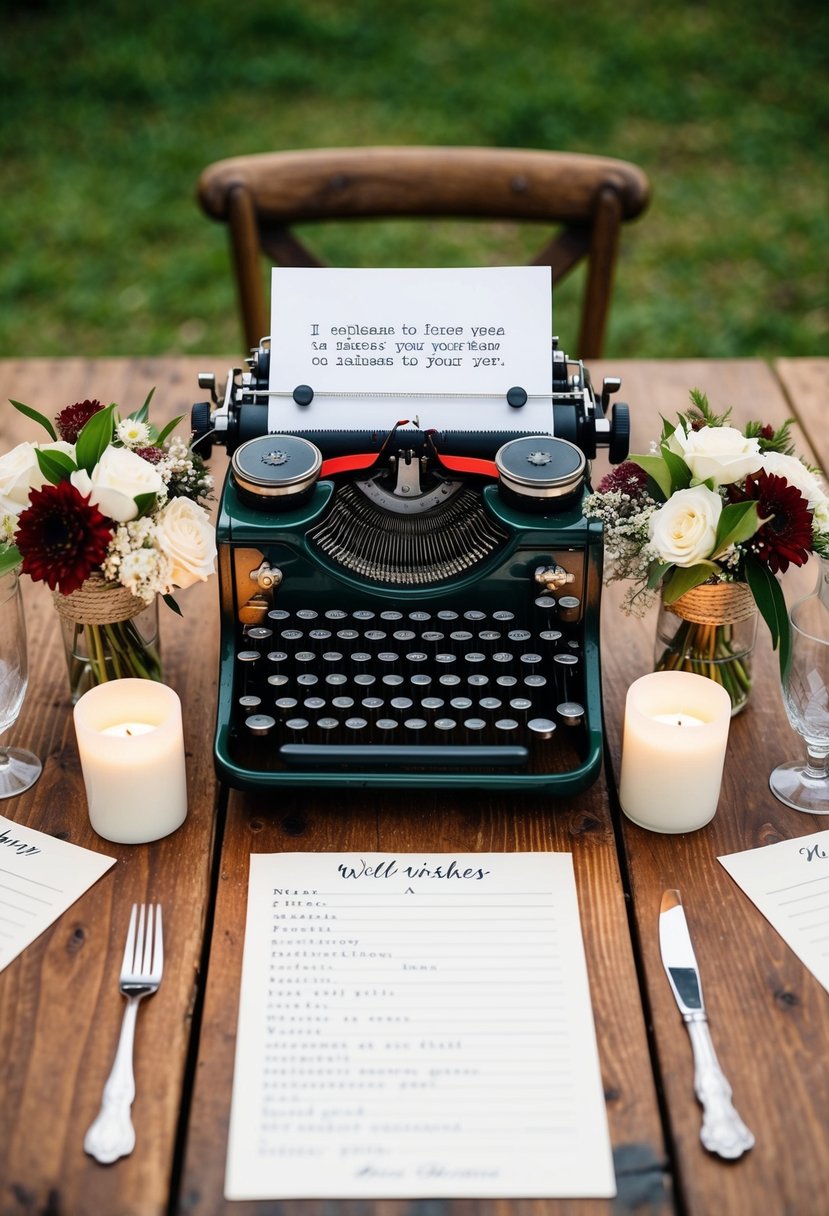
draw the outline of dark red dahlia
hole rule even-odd
[[[626,493],[635,498],[645,493],[647,481],[647,475],[644,469],[632,461],[624,461],[603,477],[597,489],[601,493],[617,492]]]
[[[113,530],[99,510],[67,480],[55,485],[46,485],[40,490],[30,491],[30,506],[19,514],[16,541],[22,557],[22,570],[35,581],[45,581],[53,591],[56,587],[65,595],[78,589],[93,570],[100,566],[105,557]]]
[[[154,465],[159,463],[166,455],[165,450],[160,446],[150,445],[134,449],[136,454],[149,463]]]
[[[81,430],[88,420],[96,413],[105,408],[99,400],[83,400],[65,408],[56,415],[55,421],[60,438],[68,443],[76,443]]]
[[[782,476],[768,474],[764,469],[748,476],[745,483],[745,498],[756,500],[759,518],[768,520],[748,542],[756,555],[774,573],[785,573],[791,563],[797,566],[805,564],[812,550],[812,515],[805,497]]]

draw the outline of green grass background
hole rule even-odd
[[[541,147],[614,155],[638,162],[652,179],[653,197],[648,213],[625,229],[606,354],[619,357],[795,355],[827,353],[829,213],[829,6],[822,2],[579,0],[418,0],[170,0],[145,6],[129,0],[32,0],[3,8],[0,44],[0,355],[226,353],[243,349],[224,228],[201,214],[194,197],[201,168],[224,156],[288,148],[397,142]],[[431,231],[401,221],[389,226],[336,226],[322,250],[341,265],[480,264],[519,261],[532,245],[502,225],[437,225]],[[572,349],[576,335],[575,285],[554,293],[555,329]]]

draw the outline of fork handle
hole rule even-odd
[[[136,1019],[140,996],[129,996],[123,1018],[119,1040],[112,1068],[104,1087],[100,1111],[86,1133],[84,1144],[85,1151],[101,1163],[108,1164],[132,1152],[135,1145],[135,1132],[131,1118],[131,1108],[135,1095],[135,1085],[133,1067],[133,1050]]]

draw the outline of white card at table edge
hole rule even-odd
[[[829,956],[826,951],[826,936],[829,929],[829,829],[719,857],[720,863],[821,985],[829,992]]]
[[[425,854],[333,853],[253,854],[251,863],[225,1186],[226,1199],[351,1198],[482,1198],[611,1197],[617,1192],[588,985],[572,858],[570,853]],[[307,984],[313,1009],[297,1009],[298,989]],[[369,1105],[342,1125],[341,1106]],[[412,1038],[406,1058],[388,1047]],[[448,1120],[448,1128],[423,1128],[424,1121]],[[454,1046],[454,1038],[463,1040],[448,1058],[435,1048]],[[375,1027],[369,1035],[355,1022],[354,1015]],[[439,1076],[423,1089],[421,1082],[432,1076],[433,1056]],[[330,943],[317,955],[316,934]]]
[[[551,388],[552,289],[550,267],[524,266],[447,269],[272,268],[269,432],[323,429],[389,430],[404,413],[424,429],[501,430],[548,433],[552,427]],[[507,404],[506,393],[514,387],[524,388],[530,400],[518,410]],[[309,385],[315,393],[310,405],[298,406],[291,395],[298,385]]]
[[[0,971],[4,968],[49,927],[115,863],[115,859],[16,823],[0,815]]]

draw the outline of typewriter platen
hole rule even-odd
[[[426,786],[528,788],[569,794],[589,785],[599,773],[602,751],[599,622],[602,563],[602,529],[580,510],[597,445],[607,446],[614,464],[628,455],[628,407],[609,402],[621,381],[609,377],[597,393],[582,362],[570,360],[553,342],[552,415],[548,434],[522,434],[518,393],[515,430],[435,432],[396,420],[376,431],[340,429],[267,433],[269,345],[256,349],[244,369],[232,369],[221,392],[212,374],[198,378],[213,398],[192,407],[193,432],[203,454],[220,441],[231,457],[217,521],[221,610],[220,681],[215,746],[217,772],[231,786],[250,789],[292,785]]]

